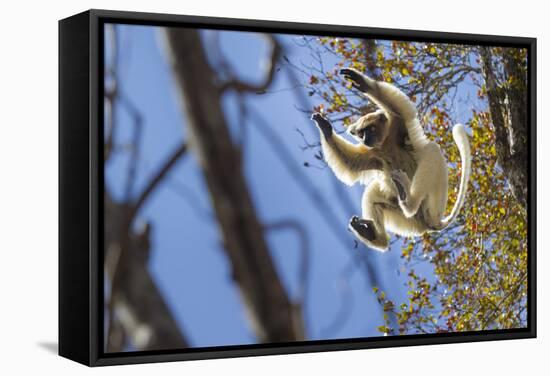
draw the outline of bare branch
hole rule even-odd
[[[272,149],[277,155],[299,186],[305,191],[306,195],[310,200],[337,239],[349,250],[352,240],[346,235],[345,231],[341,231],[342,226],[338,220],[338,216],[333,209],[313,183],[305,177],[300,167],[292,157],[292,153],[288,148],[285,143],[258,111],[250,107],[249,112],[251,117],[255,122],[257,126],[256,128],[272,146]]]
[[[174,177],[169,176],[167,179],[167,187],[171,189],[173,192],[186,201],[188,205],[198,217],[202,218],[205,222],[215,222],[216,218],[214,214],[211,210],[200,203],[200,197],[197,193],[197,190],[187,186],[179,180]]]
[[[298,270],[297,276],[299,283],[298,294],[298,298],[300,310],[303,314],[304,328],[307,327],[305,317],[307,317],[307,300],[309,288],[309,282],[311,259],[311,250],[309,238],[305,229],[300,222],[290,219],[273,222],[264,226],[264,230],[268,231],[287,230],[294,231],[299,238],[300,243],[300,247],[299,247],[301,255],[300,266]],[[306,333],[310,331],[307,329]]]
[[[291,302],[279,278],[263,235],[262,227],[256,215],[243,173],[239,153],[232,141],[220,101],[220,90],[216,85],[217,75],[208,64],[204,49],[197,30],[178,28],[165,28],[168,57],[178,86],[183,107],[188,120],[187,125],[193,141],[193,150],[196,154],[203,171],[224,241],[224,248],[231,263],[233,278],[238,286],[253,329],[261,342],[285,342],[305,339],[301,314]]]
[[[106,76],[111,80],[104,94],[107,105],[107,137],[105,141],[104,157],[107,161],[112,154],[116,136],[115,131],[117,126],[115,113],[119,105],[124,105],[134,120],[134,135],[131,158],[126,180],[126,203],[113,203],[106,185],[104,199],[105,234],[103,247],[105,276],[111,289],[106,303],[108,312],[104,317],[109,322],[105,345],[106,352],[122,352],[129,341],[137,350],[152,350],[182,348],[187,347],[187,342],[148,271],[147,263],[150,250],[150,242],[151,224],[146,224],[141,232],[134,232],[131,226],[133,217],[131,199],[137,168],[141,138],[142,118],[140,112],[127,98],[122,95],[119,87],[117,74],[118,64],[118,41],[115,26],[110,26],[112,56],[111,64],[106,70]]]
[[[141,143],[141,139],[143,130],[143,122],[141,113],[131,101],[125,96],[121,95],[119,87],[119,94],[118,96],[120,104],[125,106],[133,119],[133,137],[129,165],[127,172],[125,191],[125,197],[127,202],[131,201],[137,173],[137,168],[139,160],[139,151]]]
[[[329,338],[339,332],[346,324],[351,316],[353,309],[354,300],[351,291],[350,280],[356,269],[354,263],[350,262],[342,269],[336,282],[336,286],[339,291],[341,300],[339,309],[338,309],[336,314],[330,323],[321,329],[321,338]]]
[[[186,143],[182,143],[174,150],[163,164],[150,180],[144,189],[135,202],[132,207],[132,211],[129,217],[130,223],[137,213],[141,208],[150,195],[162,181],[164,178],[180,159],[186,153],[188,148]]]
[[[105,216],[105,236],[104,240],[105,258],[105,275],[109,280],[111,288],[108,305],[109,316],[109,329],[107,339],[106,347],[110,351],[116,351],[124,344],[125,340],[118,337],[122,334],[130,339],[133,345],[140,350],[178,349],[189,346],[180,329],[149,272],[147,265],[148,255],[150,251],[150,241],[151,225],[146,225],[139,233],[133,233],[129,231],[126,220],[127,206],[123,204],[117,204],[112,201],[106,191],[104,204]]]
[[[104,149],[104,160],[107,161],[112,154],[113,148],[113,141],[115,137],[115,127],[117,91],[117,84],[118,50],[118,34],[116,33],[115,26],[109,23],[106,27],[106,33],[110,38],[110,49],[112,58],[106,70],[106,72],[110,78],[110,86],[105,88],[105,92],[104,94],[106,102],[105,111],[107,115],[107,119],[105,123],[106,127],[106,139]]]
[[[300,242],[300,248],[301,256],[300,267],[298,271],[298,278],[300,286],[298,296],[303,305],[307,296],[309,273],[309,268],[311,256],[310,243],[305,228],[297,221],[289,219],[273,222],[264,226],[264,230],[268,231],[285,230],[292,230],[298,235]]]
[[[238,92],[243,92],[264,93],[274,80],[276,69],[276,65],[281,53],[281,48],[275,37],[269,34],[262,34],[269,43],[271,48],[270,56],[268,62],[264,79],[260,83],[256,84],[245,82],[235,77],[232,78],[222,84],[219,89],[221,93],[225,92],[227,90],[234,90]]]

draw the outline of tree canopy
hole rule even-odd
[[[460,157],[451,135],[452,126],[459,121],[467,124],[473,157],[472,170],[466,201],[458,220],[446,231],[417,238],[398,238],[408,277],[408,302],[395,302],[387,298],[386,292],[374,286],[385,320],[377,329],[385,334],[408,334],[518,328],[527,326],[527,178],[526,107],[527,89],[527,49],[432,43],[304,37],[301,43],[311,49],[319,64],[312,67],[287,62],[306,76],[305,83],[309,96],[316,101],[316,110],[324,112],[334,123],[343,126],[351,123],[358,117],[373,110],[365,98],[337,73],[339,68],[351,66],[377,79],[392,83],[408,94],[417,105],[420,119],[429,138],[440,144],[449,163],[449,212],[455,202],[460,178]],[[436,279],[429,281],[414,268],[420,263],[430,263]],[[326,69],[328,59],[337,63]]]

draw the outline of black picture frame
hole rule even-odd
[[[59,21],[59,355],[90,366],[249,356],[405,346],[528,338],[536,337],[536,40],[532,38],[376,28],[236,19],[100,10],[90,10]],[[104,22],[166,26],[185,26],[229,30],[359,37],[518,47],[528,48],[529,157],[528,232],[529,249],[528,276],[528,327],[523,329],[382,337],[359,339],[308,341],[303,342],[198,348],[107,354],[103,352],[103,324],[102,303],[103,281],[102,252],[103,206],[102,193],[103,171],[101,154],[103,99],[103,27]]]

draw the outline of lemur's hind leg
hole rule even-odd
[[[402,170],[395,170],[391,172],[391,178],[397,189],[399,202],[406,202],[409,196],[410,190],[410,181],[406,173]]]
[[[414,216],[418,211],[422,202],[426,196],[426,191],[423,185],[419,184],[419,179],[421,175],[417,172],[413,178],[413,182],[411,182],[406,174],[401,170],[396,170],[391,172],[391,178],[395,185],[398,193],[398,197],[399,205],[402,210],[405,217],[410,218]]]
[[[381,251],[387,251],[390,238],[384,226],[384,198],[379,192],[379,188],[377,184],[372,184],[365,189],[362,202],[362,218],[354,216],[350,219],[349,228],[356,236],[358,239],[369,247]]]
[[[401,170],[392,171],[391,177],[397,189],[399,205],[402,210],[406,218],[413,218],[422,206],[422,212],[424,219],[428,225],[437,227],[440,223],[447,200],[447,170],[446,163],[442,156],[438,145],[434,143],[430,143],[421,150],[422,154],[412,180]]]

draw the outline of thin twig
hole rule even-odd
[[[309,238],[305,229],[300,222],[292,219],[286,219],[277,221],[264,225],[264,230],[268,231],[287,230],[293,230],[299,238],[300,244],[299,248],[301,253],[300,266],[298,270],[297,277],[299,285],[298,292],[298,299],[304,318],[306,337],[308,332],[309,334],[311,329],[307,326],[308,320],[305,320],[307,316],[307,304],[309,288],[311,257],[311,250]]]
[[[274,80],[276,69],[276,64],[280,56],[281,48],[275,37],[273,35],[263,34],[270,44],[271,50],[266,73],[263,80],[257,84],[242,81],[234,76],[220,85],[220,92],[222,93],[230,89],[239,92],[243,92],[264,93]]]
[[[318,211],[321,217],[329,227],[336,238],[344,245],[346,249],[350,248],[351,242],[346,233],[339,229],[343,227],[336,219],[338,216],[331,206],[312,182],[305,177],[298,163],[291,157],[292,153],[288,148],[285,143],[258,111],[251,107],[249,111],[251,117],[258,126],[256,128],[272,146],[272,150],[276,153],[281,161],[298,184],[305,192],[307,197]]]
[[[356,269],[354,263],[350,261],[341,271],[337,280],[337,285],[341,295],[341,302],[340,307],[331,322],[326,326],[321,329],[320,334],[321,338],[328,338],[334,335],[342,329],[350,318],[353,311],[353,303],[354,305],[353,295],[351,292],[350,280]]]
[[[141,113],[133,103],[125,96],[121,95],[121,91],[119,87],[119,98],[120,104],[125,106],[133,119],[133,137],[129,165],[127,172],[125,190],[125,194],[126,202],[130,202],[133,198],[133,190],[135,183],[139,160],[139,155],[143,130],[143,119]]]
[[[134,218],[150,195],[160,183],[173,167],[187,151],[188,147],[187,143],[184,142],[177,147],[170,155],[165,161],[159,169],[153,176],[148,183],[136,200],[132,207],[131,216],[130,214],[129,222],[132,222],[133,218]]]

